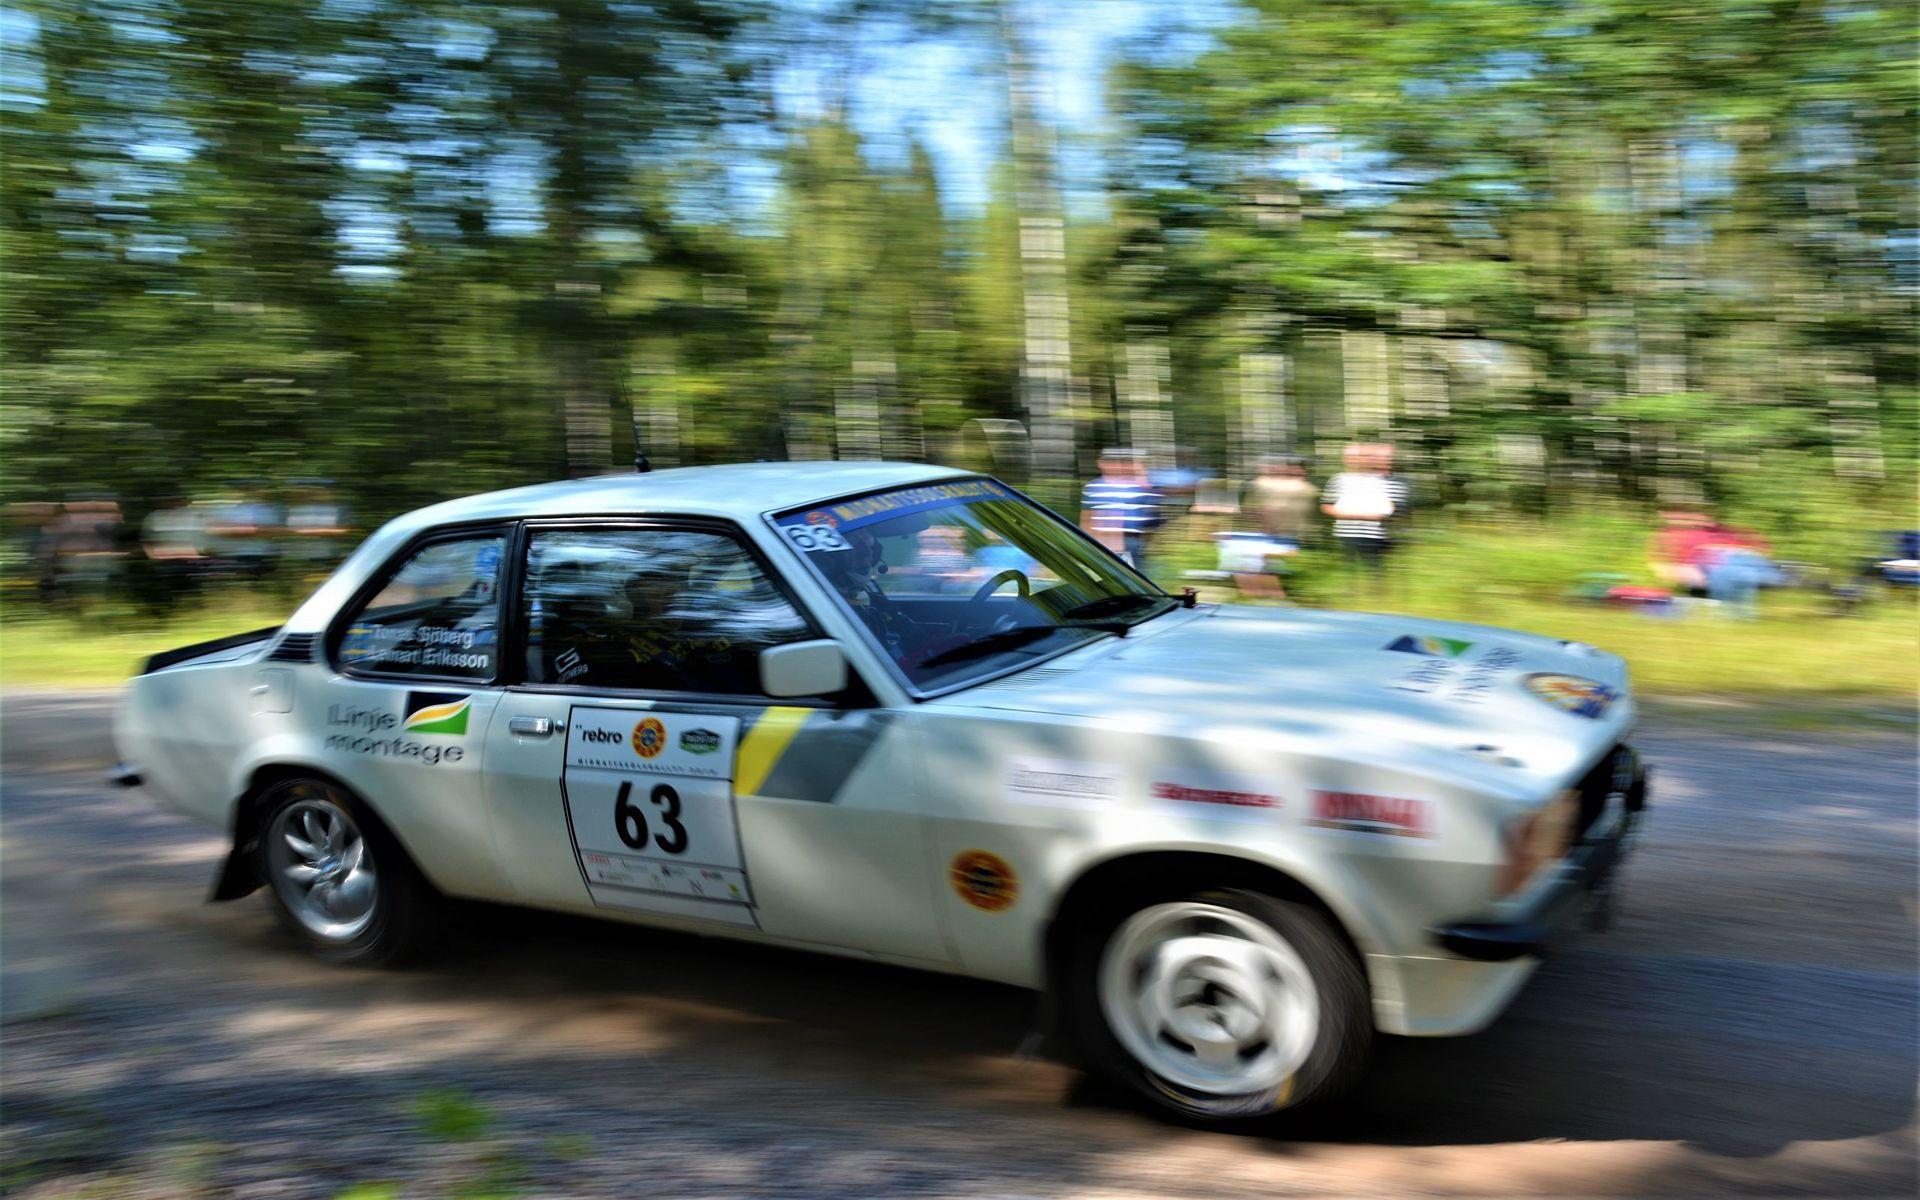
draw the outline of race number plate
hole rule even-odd
[[[732,775],[739,725],[738,718],[644,710],[574,707],[569,716],[563,790],[573,839],[587,887],[597,906],[693,917],[757,926],[735,822]]]

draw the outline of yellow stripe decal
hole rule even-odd
[[[802,707],[775,706],[767,709],[742,738],[737,753],[735,788],[737,794],[757,794],[781,756],[813,710]]]

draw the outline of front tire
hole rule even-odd
[[[1212,889],[1168,896],[1160,901],[1106,912],[1079,931],[1071,963],[1071,1013],[1088,1063],[1164,1113],[1209,1126],[1239,1122],[1331,1098],[1349,1089],[1364,1072],[1372,1035],[1370,999],[1361,968],[1325,914],[1314,908],[1247,890]]]
[[[339,964],[376,965],[398,961],[418,951],[435,923],[439,898],[392,835],[365,806],[333,782],[313,777],[301,777],[277,782],[262,799],[258,868],[272,905],[282,924],[318,958]]]

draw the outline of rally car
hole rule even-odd
[[[322,958],[386,962],[423,946],[445,896],[514,903],[857,956],[1031,987],[1088,1063],[1184,1118],[1222,1122],[1300,1105],[1352,1084],[1375,1034],[1460,1035],[1487,1025],[1523,984],[1547,941],[1604,886],[1644,807],[1645,773],[1624,738],[1635,716],[1622,661],[1588,646],[1534,635],[1391,616],[1209,605],[1169,594],[1059,516],[997,479],[917,464],[790,463],[691,468],[556,483],[456,500],[398,518],[370,537],[282,627],[155,656],[129,687],[115,727],[123,778],[232,837],[214,898],[264,889],[287,926]]]

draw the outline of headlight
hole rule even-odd
[[[1563,789],[1544,805],[1518,816],[1508,824],[1504,834],[1505,859],[1496,881],[1496,895],[1512,895],[1526,886],[1542,868],[1561,859],[1567,852],[1579,810],[1579,796],[1573,789]]]

